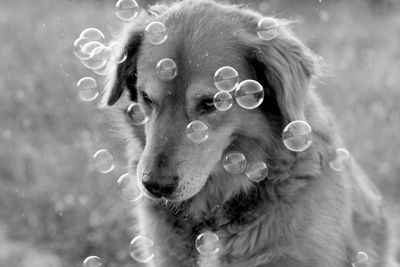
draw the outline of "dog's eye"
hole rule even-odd
[[[151,105],[153,104],[152,100],[151,100],[146,92],[142,91],[140,92],[141,94],[141,96],[143,100],[146,104]]]
[[[210,113],[216,110],[216,107],[215,109],[213,98],[204,98],[202,99],[201,99],[197,107],[197,111],[202,114],[205,114]]]

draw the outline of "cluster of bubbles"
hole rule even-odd
[[[95,73],[102,76],[106,75],[109,69],[109,67],[121,63],[126,60],[127,56],[124,52],[124,48],[122,44],[117,42],[113,42],[107,45],[105,43],[105,36],[101,31],[95,28],[88,28],[83,30],[77,39],[73,42],[73,50],[76,57],[81,60],[81,63],[87,68],[91,70]],[[77,86],[79,98],[84,101],[93,101],[99,94],[99,89],[96,80],[91,77],[84,77],[78,81]]]
[[[352,267],[367,267],[368,265],[368,257],[367,253],[363,252],[357,252],[355,256],[353,257],[351,261]]]

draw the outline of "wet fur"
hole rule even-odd
[[[115,115],[113,119],[128,142],[127,153],[131,170],[136,168],[146,144],[146,130],[142,127],[132,126],[124,114],[127,104],[138,99],[136,84],[138,71],[150,56],[149,51],[143,51],[143,30],[150,21],[168,19],[176,30],[169,40],[181,51],[182,61],[186,63],[181,84],[188,83],[206,71],[207,66],[190,67],[191,58],[205,53],[215,39],[215,35],[227,25],[235,29],[235,37],[227,37],[232,46],[212,61],[229,60],[239,68],[242,77],[257,79],[264,87],[265,99],[261,107],[254,111],[242,112],[239,119],[242,123],[227,138],[224,152],[234,150],[243,152],[249,161],[264,160],[269,166],[268,178],[259,183],[252,183],[242,175],[230,175],[222,168],[220,160],[216,163],[205,184],[198,193],[189,199],[180,201],[163,201],[145,198],[136,205],[135,213],[138,223],[136,231],[153,239],[156,247],[156,257],[148,266],[226,266],[311,267],[315,266],[332,267],[349,267],[352,256],[358,251],[366,251],[370,258],[368,267],[398,266],[394,260],[393,232],[384,211],[381,196],[352,158],[341,173],[329,168],[329,162],[335,158],[335,149],[343,145],[331,117],[312,88],[312,82],[318,75],[319,63],[316,56],[303,45],[289,30],[287,21],[279,21],[283,25],[277,38],[267,42],[259,39],[255,32],[255,26],[262,15],[245,8],[206,1],[185,1],[171,6],[156,6],[148,13],[142,12],[136,20],[127,26],[119,38],[126,46],[129,59],[110,71],[103,104]],[[289,151],[282,145],[281,134],[284,126],[289,122],[298,119],[306,120],[313,128],[314,143],[306,152],[298,153]],[[194,246],[197,235],[204,231],[213,231],[219,235],[221,242],[220,252],[214,256],[203,257],[197,253]],[[166,128],[171,123],[178,128],[182,126],[172,120],[164,123]],[[233,51],[243,56],[238,58],[228,52]],[[239,122],[226,122],[226,127]],[[164,49],[162,45],[153,49]],[[189,49],[193,54],[185,54]]]

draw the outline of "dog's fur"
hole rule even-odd
[[[319,63],[316,56],[301,43],[288,29],[289,22],[280,20],[279,36],[270,41],[261,40],[256,33],[257,23],[262,16],[246,8],[202,0],[180,2],[167,7],[160,5],[140,14],[123,32],[119,40],[124,43],[128,59],[111,71],[104,97],[104,104],[117,115],[116,120],[128,142],[128,156],[131,170],[137,173],[140,187],[149,197],[141,200],[135,209],[140,233],[155,240],[155,258],[148,266],[199,266],[338,267],[351,266],[351,258],[358,250],[369,254],[369,267],[399,266],[394,261],[394,246],[388,220],[384,214],[381,195],[351,157],[342,172],[332,170],[328,165],[335,157],[335,149],[343,146],[331,118],[312,88],[312,82],[318,75]],[[261,106],[253,110],[246,110],[236,104],[228,111],[204,111],[204,101],[209,101],[217,91],[213,84],[213,75],[218,68],[225,65],[232,66],[240,73],[240,80],[255,79],[264,86],[265,98]],[[230,175],[222,167],[221,158],[225,153],[233,150],[242,152],[249,162],[264,160],[269,166],[268,178],[259,183],[250,182],[244,174]],[[284,126],[292,120],[306,120],[313,128],[313,145],[301,154],[284,148],[281,137]],[[142,185],[141,180],[150,173],[154,179],[177,176],[177,187],[171,195],[162,199],[154,198]],[[220,252],[212,256],[201,256],[195,250],[195,239],[202,231],[214,231],[220,238]],[[164,22],[168,30],[167,42],[154,46],[144,39],[144,29],[148,23],[155,20]],[[192,120],[203,120],[209,127],[209,139],[197,145],[185,136],[186,125]],[[156,77],[156,65],[159,60],[168,57],[174,59],[178,66],[178,75],[173,81],[162,81]],[[151,116],[145,126],[135,126],[130,123],[125,110],[132,101],[138,101]]]

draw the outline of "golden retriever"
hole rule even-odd
[[[263,15],[244,7],[204,0],[198,1],[178,2],[169,6],[156,5],[127,25],[119,39],[125,46],[126,60],[110,72],[102,103],[116,114],[115,119],[128,143],[127,155],[131,172],[136,172],[139,186],[147,197],[136,205],[135,213],[138,223],[138,232],[154,240],[155,257],[147,265],[160,267],[193,266],[344,267],[352,266],[352,259],[359,250],[368,254],[368,267],[398,266],[394,257],[393,232],[383,210],[381,195],[352,158],[345,161],[342,172],[332,169],[329,163],[336,159],[335,149],[344,147],[330,116],[314,91],[312,84],[319,72],[318,58],[297,39],[290,30],[288,21],[278,19],[278,36],[268,41],[257,35],[257,25]],[[216,110],[212,99],[217,92],[213,79],[216,70],[223,66],[230,66],[238,71],[240,80],[253,79],[262,85],[265,97],[261,105],[254,109],[244,109],[236,103],[227,111]],[[269,174],[260,182],[249,181],[244,173],[230,174],[224,169],[221,158],[229,151],[239,151],[245,155],[248,162],[262,161],[267,163]],[[286,148],[282,141],[282,131],[287,124],[296,120],[305,120],[312,128],[313,144],[304,152],[294,152]],[[215,232],[219,238],[219,252],[211,255],[200,255],[195,248],[196,236],[205,231]],[[167,30],[167,39],[161,44],[150,43],[145,37],[145,28],[152,21],[164,22]],[[198,119],[208,126],[208,139],[200,143],[193,142],[186,135],[187,124]],[[164,58],[171,58],[177,63],[177,76],[166,81],[156,76],[157,63]],[[145,125],[133,125],[126,108],[133,102],[137,103],[149,117]]]

